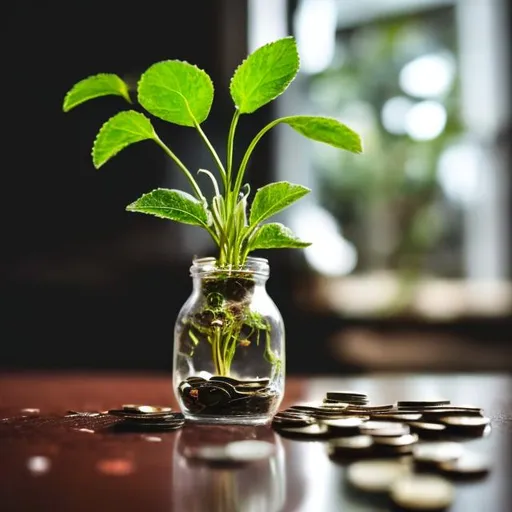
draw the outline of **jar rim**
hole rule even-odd
[[[197,276],[202,275],[213,274],[221,272],[227,272],[232,275],[248,274],[268,277],[270,268],[269,265],[268,260],[265,258],[249,256],[243,265],[236,267],[231,266],[219,267],[217,264],[217,259],[214,257],[209,257],[193,258],[190,270],[192,276]]]

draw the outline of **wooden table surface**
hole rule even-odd
[[[268,427],[219,427],[188,425],[176,432],[121,434],[105,430],[105,417],[88,419],[62,418],[67,410],[104,410],[117,407],[124,403],[176,404],[171,389],[171,375],[55,373],[31,373],[0,373],[0,424],[0,510],[4,512],[19,511],[79,512],[83,511],[192,512],[266,512],[283,511],[326,512],[335,511],[378,512],[390,509],[351,491],[344,482],[346,467],[330,460],[326,455],[325,441],[301,441],[282,438]],[[492,421],[492,431],[487,437],[466,442],[468,449],[487,454],[494,463],[490,475],[482,481],[456,484],[456,501],[449,510],[459,512],[512,512],[511,489],[512,377],[505,375],[405,375],[398,374],[357,377],[288,378],[283,408],[299,401],[321,399],[328,389],[357,389],[368,393],[372,403],[391,403],[401,399],[444,395],[454,403],[480,405]],[[273,458],[234,469],[193,464],[183,456],[186,447],[207,443],[259,438],[275,443],[277,450]]]

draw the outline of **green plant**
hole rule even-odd
[[[264,356],[276,371],[281,363],[270,347],[270,325],[264,317],[250,310],[251,274],[232,276],[229,271],[242,268],[249,254],[258,249],[301,248],[310,245],[295,236],[290,229],[279,223],[265,221],[309,192],[309,188],[285,181],[270,183],[257,190],[248,212],[249,184],[244,182],[245,173],[252,153],[263,136],[277,124],[285,124],[306,137],[355,153],[361,152],[361,142],[357,133],[333,118],[300,115],[278,118],[263,127],[249,144],[240,162],[235,166],[233,155],[236,128],[241,116],[251,114],[283,93],[294,79],[299,69],[299,58],[294,37],[286,37],[263,46],[248,56],[235,71],[230,84],[230,91],[235,107],[227,138],[226,161],[222,161],[200,125],[208,118],[214,95],[213,83],[206,72],[187,62],[176,60],[169,60],[155,63],[142,74],[137,85],[137,103],[148,113],[161,120],[196,129],[212,156],[220,177],[220,183],[211,171],[202,169],[198,171],[207,175],[212,182],[214,193],[209,202],[190,170],[158,135],[149,118],[143,113],[133,110],[122,111],[105,122],[96,136],[92,151],[93,164],[98,169],[124,148],[136,142],[151,140],[161,147],[185,175],[194,195],[178,190],[158,188],[143,195],[127,207],[127,211],[143,213],[204,228],[218,247],[217,265],[220,270],[218,280],[224,281],[224,290],[234,285],[246,291],[237,299],[206,290],[204,304],[186,331],[187,356],[192,358],[196,347],[202,338],[211,345],[213,365],[217,374],[228,375],[237,346],[248,346],[251,336],[258,345],[261,336],[265,341]],[[74,85],[65,97],[63,107],[65,112],[91,99],[109,95],[117,95],[132,103],[128,84],[117,75],[104,73],[85,78]],[[214,296],[219,299],[213,304],[208,302]],[[218,286],[213,282],[204,286]]]
[[[252,53],[235,71],[230,84],[230,91],[235,108],[227,139],[227,156],[224,164],[201,127],[209,114],[214,95],[213,83],[206,72],[184,61],[170,60],[155,63],[143,73],[137,85],[137,99],[140,106],[150,114],[164,121],[196,129],[212,155],[222,182],[222,189],[213,173],[202,169],[198,171],[207,174],[213,184],[214,194],[210,202],[198,185],[192,173],[171,149],[161,140],[147,115],[133,110],[122,111],[105,122],[95,139],[92,152],[93,165],[98,169],[121,150],[134,143],[149,140],[156,142],[177,165],[189,182],[194,196],[182,191],[158,188],[149,192],[127,206],[127,211],[143,213],[204,228],[210,235],[219,249],[217,261],[220,267],[240,267],[251,252],[258,249],[301,248],[310,245],[295,237],[288,228],[279,223],[263,223],[269,218],[308,193],[309,188],[284,181],[269,184],[257,190],[248,215],[249,184],[243,182],[250,158],[257,144],[268,131],[279,124],[286,124],[305,137],[356,153],[361,151],[360,137],[347,126],[332,118],[302,115],[283,117],[272,121],[259,131],[247,148],[239,165],[234,166],[233,151],[237,125],[242,115],[251,114],[283,93],[294,79],[299,69],[299,58],[294,37],[286,37],[263,46]],[[128,84],[117,75],[102,73],[84,79],[75,84],[65,97],[62,109],[66,112],[90,99],[108,95],[117,95],[132,103]]]

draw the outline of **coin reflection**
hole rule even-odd
[[[265,426],[248,427],[224,426],[219,427],[211,425],[192,429],[185,428],[178,433],[174,448],[173,467],[173,504],[176,510],[220,512],[276,512],[282,509],[285,503],[285,475],[284,452],[281,440],[271,429]],[[268,457],[255,457],[251,460],[231,460],[225,456],[224,448],[230,443],[237,443],[241,441],[262,441],[264,446],[273,445],[274,449],[268,452]],[[209,453],[207,458],[198,457],[197,453]],[[246,443],[253,448],[258,443]]]

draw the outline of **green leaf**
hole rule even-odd
[[[250,114],[282,94],[293,80],[299,70],[299,57],[294,37],[287,37],[262,46],[248,56],[236,70],[231,80],[230,91],[233,100],[241,114]]]
[[[310,139],[328,144],[337,148],[349,151],[355,153],[362,153],[362,146],[360,136],[354,131],[345,125],[333,118],[314,116],[299,115],[286,117],[276,120],[280,123],[285,123],[301,134]]]
[[[127,211],[150,214],[154,216],[188,224],[206,227],[208,222],[208,215],[203,203],[192,196],[180,190],[158,188],[142,196],[137,200],[126,207]]]
[[[91,99],[108,95],[116,95],[121,96],[131,103],[128,85],[118,76],[114,74],[107,74],[103,73],[88,77],[78,82],[69,90],[64,99],[63,106],[63,111],[68,112],[73,108]]]
[[[303,186],[294,184],[284,181],[269,184],[257,190],[252,205],[250,215],[250,224],[253,225],[257,224],[285,208],[311,191],[308,188]]]
[[[258,229],[255,236],[251,242],[249,248],[250,251],[258,249],[270,249],[293,248],[303,248],[308,247],[312,243],[305,242],[296,237],[289,228],[280,223],[270,223],[261,225]]]
[[[102,126],[95,139],[92,153],[94,166],[98,169],[111,158],[124,148],[130,144],[144,140],[151,139],[155,140],[156,135],[149,119],[142,114],[134,111],[124,111],[117,114],[111,118]]]
[[[167,60],[152,65],[144,72],[138,84],[138,99],[140,104],[149,112],[159,118],[172,123],[184,126],[193,127],[196,123],[200,124],[208,117],[213,100],[214,90],[212,81],[206,72],[191,64],[177,60]]]

